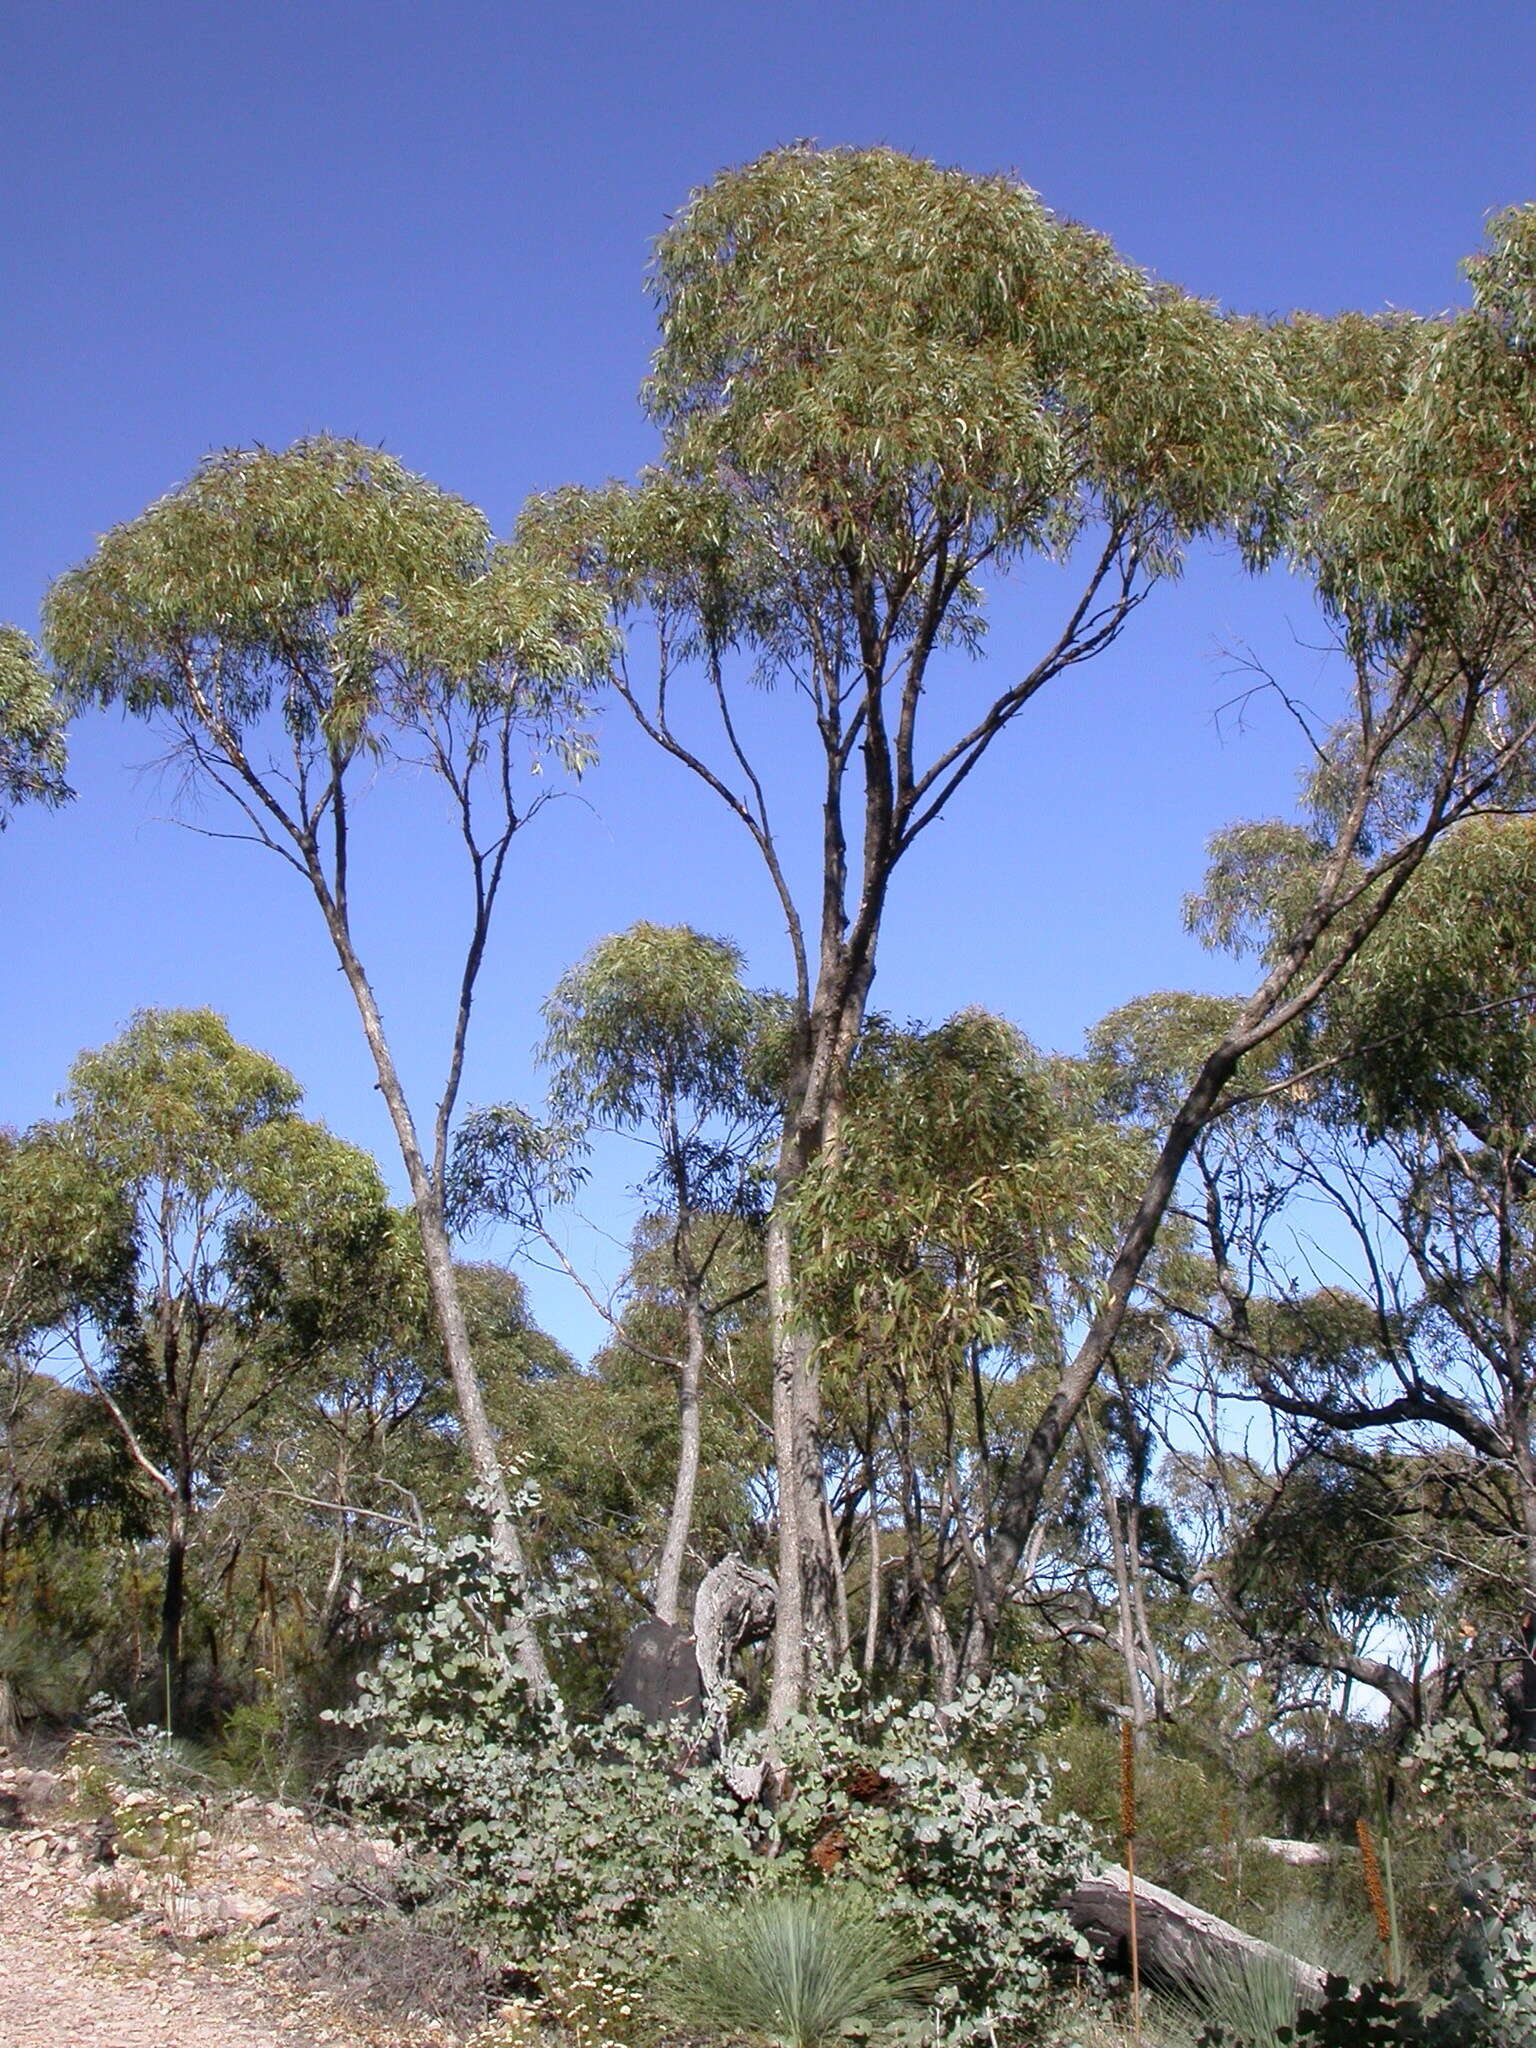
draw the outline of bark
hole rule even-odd
[[[1511,1730],[1514,1749],[1532,1760],[1527,1776],[1532,1794],[1536,1798],[1536,1458],[1532,1457],[1530,1421],[1522,1371],[1505,1377],[1516,1380],[1522,1390],[1510,1404],[1510,1438],[1514,1454],[1511,1464],[1518,1495],[1522,1542],[1522,1570],[1526,1608],[1519,1625],[1518,1679]]]
[[[705,1704],[705,1718],[715,1750],[723,1749],[728,1731],[728,1691],[732,1661],[741,1643],[767,1632],[773,1620],[776,1596],[775,1580],[747,1566],[733,1553],[712,1568],[700,1583],[694,1603],[694,1644]]]
[[[514,1578],[527,1580],[528,1567],[493,1429],[486,1410],[458,1287],[439,1179],[428,1167],[388,1043],[372,988],[353,947],[344,914],[320,879],[312,875],[337,955],[353,995],[405,1165],[426,1271],[429,1293],[453,1388],[467,1456],[488,1508],[492,1548],[498,1564]],[[519,1616],[509,1625],[517,1668],[533,1696],[553,1700],[554,1686],[541,1648],[529,1625]]]
[[[185,1489],[179,1487],[172,1501],[167,1531],[162,1597],[159,1654],[165,1690],[166,1731],[169,1735],[180,1731],[185,1719],[186,1667],[184,1648],[185,1586],[191,1503]]]
[[[809,1333],[800,1328],[793,1274],[790,1229],[782,1192],[768,1223],[766,1279],[773,1346],[772,1415],[778,1499],[777,1558],[778,1591],[768,1716],[770,1726],[778,1726],[799,1709],[811,1674],[830,1663],[835,1585],[827,1527],[821,1441],[820,1390]]]
[[[872,1480],[869,1491],[868,1534],[869,1562],[869,1580],[863,1653],[863,1668],[866,1681],[872,1677],[878,1647],[881,1606],[881,1562],[878,1508]]]
[[[1137,1943],[1142,1971],[1174,1985],[1199,1984],[1201,1965],[1216,1957],[1240,1965],[1260,1959],[1283,1966],[1294,1980],[1299,1998],[1311,2002],[1322,1999],[1325,1973],[1138,1876],[1136,1883]],[[1083,1879],[1063,1903],[1072,1924],[1125,1965],[1128,1955],[1130,1903],[1127,1871],[1112,1865]]]
[[[1080,1432],[1102,1503],[1110,1544],[1113,1575],[1115,1581],[1119,1648],[1126,1675],[1127,1699],[1131,1726],[1139,1741],[1148,1720],[1143,1676],[1138,1653],[1128,1546],[1113,1483],[1113,1477],[1100,1438],[1088,1414],[1081,1419]]]
[[[705,1353],[705,1326],[703,1305],[697,1286],[689,1282],[685,1294],[685,1352],[679,1368],[678,1405],[679,1445],[673,1496],[657,1574],[654,1608],[657,1620],[674,1626],[678,1625],[682,1574],[687,1552],[700,1459],[700,1386]]]

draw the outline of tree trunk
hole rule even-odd
[[[716,1752],[724,1749],[728,1733],[727,1702],[732,1660],[741,1643],[768,1632],[778,1595],[772,1578],[746,1565],[732,1553],[706,1573],[698,1588],[694,1605],[694,1642],[705,1704],[705,1717]]]
[[[314,881],[337,955],[356,1003],[405,1166],[422,1247],[430,1297],[453,1388],[467,1455],[488,1511],[493,1552],[499,1565],[513,1578],[528,1580],[527,1562],[473,1358],[446,1225],[442,1190],[427,1166],[370,983],[353,948],[345,922],[321,879]],[[517,1667],[533,1696],[546,1701],[555,1698],[553,1683],[541,1648],[529,1625],[518,1614],[509,1624]]]
[[[1202,1966],[1217,1958],[1239,1966],[1260,1959],[1281,1965],[1294,1981],[1300,2001],[1319,2002],[1324,1992],[1324,1972],[1138,1877],[1136,1885],[1137,1943],[1142,1970],[1175,1985],[1199,1984]],[[1130,1905],[1127,1871],[1112,1865],[1083,1879],[1063,1903],[1072,1924],[1112,1954],[1123,1952],[1128,1942]]]
[[[185,1717],[186,1674],[184,1650],[185,1586],[191,1503],[184,1486],[172,1498],[167,1535],[161,1609],[159,1655],[163,1684],[167,1735],[181,1731]]]
[[[1085,1412],[1080,1422],[1080,1432],[1100,1495],[1111,1549],[1112,1568],[1116,1591],[1119,1647],[1126,1674],[1127,1698],[1131,1727],[1139,1742],[1147,1723],[1146,1703],[1137,1650],[1135,1618],[1132,1609],[1132,1587],[1128,1550],[1109,1463],[1091,1416]]]
[[[681,1582],[689,1538],[700,1459],[700,1385],[705,1354],[704,1312],[697,1285],[690,1281],[685,1288],[685,1352],[679,1368],[678,1403],[679,1444],[673,1496],[657,1574],[654,1608],[658,1620],[676,1627],[679,1623]]]
[[[840,882],[827,891],[819,980],[807,1027],[802,1063],[792,1078],[776,1170],[774,1207],[768,1222],[765,1275],[773,1358],[773,1425],[779,1496],[778,1562],[779,1590],[768,1719],[771,1729],[798,1711],[814,1674],[832,1668],[838,1632],[838,1567],[831,1535],[822,1452],[820,1387],[813,1334],[803,1326],[795,1284],[788,1205],[806,1170],[829,1148],[835,1149],[845,1077],[862,1020],[873,971],[872,957],[851,965],[844,945]]]
[[[766,1240],[766,1280],[772,1348],[772,1421],[777,1492],[777,1589],[768,1718],[770,1728],[780,1726],[799,1709],[809,1669],[807,1626],[810,1606],[801,1531],[806,1518],[798,1480],[799,1404],[801,1371],[800,1334],[795,1326],[790,1234],[781,1198],[769,1219]],[[811,1536],[822,1527],[818,1500],[809,1517]]]
[[[872,1460],[869,1466],[868,1497],[868,1530],[869,1576],[863,1656],[863,1668],[866,1682],[872,1678],[878,1648],[881,1607],[881,1581],[882,1561],[880,1547],[878,1500],[876,1492]]]
[[[1522,1538],[1522,1572],[1526,1610],[1520,1618],[1518,1677],[1512,1693],[1511,1748],[1529,1759],[1527,1777],[1532,1797],[1536,1800],[1536,1458],[1532,1455],[1530,1418],[1526,1401],[1520,1398],[1510,1403],[1508,1432],[1514,1453],[1512,1461]],[[1517,1377],[1512,1371],[1505,1376],[1512,1380]]]

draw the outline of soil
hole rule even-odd
[[[0,1755],[0,2048],[400,2048],[447,2044],[455,2037],[429,2021],[417,2018],[406,2027],[377,2023],[310,1985],[294,1970],[286,1924],[312,1901],[315,1873],[330,1846],[295,1810],[246,1800],[200,1835],[181,1876],[123,1853],[104,1839],[101,1824],[62,1804],[60,1782],[47,1773],[5,1767]]]

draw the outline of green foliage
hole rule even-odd
[[[1320,1613],[1342,1637],[1351,1638],[1364,1626],[1406,1616],[1416,1595],[1424,1593],[1426,1573],[1406,1539],[1411,1508],[1391,1457],[1365,1453],[1338,1464],[1322,1456],[1297,1463],[1278,1485],[1269,1485],[1256,1513],[1235,1534],[1229,1565],[1232,1585],[1259,1625],[1278,1634],[1310,1631]]]
[[[560,1119],[578,1129],[597,1122],[628,1129],[653,1119],[658,1101],[698,1103],[725,1115],[755,1110],[747,1064],[764,1005],[741,984],[743,957],[735,944],[681,927],[663,927],[644,921],[598,941],[561,980],[543,1008],[548,1028],[541,1055],[552,1074],[554,1106]]]
[[[851,2030],[863,2035],[884,2028],[936,1987],[934,1973],[921,1971],[912,1952],[861,1896],[826,1889],[761,1897],[729,1909],[692,1909],[669,1924],[668,1943],[675,1956],[657,1988],[657,2002],[668,2015],[707,2035],[764,2039],[783,2048],[821,2048]]]
[[[1229,998],[1164,991],[1142,996],[1109,1012],[1088,1034],[1084,1057],[1104,1108],[1110,1115],[1131,1119],[1159,1135],[1171,1121],[1205,1059],[1232,1024],[1238,1006]]]
[[[875,529],[896,536],[912,516],[911,500],[985,523],[1001,549],[1066,547],[1095,503],[1156,506],[1172,533],[1200,530],[1245,506],[1277,437],[1286,402],[1261,333],[1146,277],[1098,236],[1054,217],[1028,188],[1006,177],[980,178],[886,150],[800,147],[778,150],[695,191],[659,245],[654,278],[663,338],[647,400],[668,435],[668,460],[682,476],[772,478],[798,528],[830,548]]]
[[[1302,2048],[1529,2048],[1536,2039],[1536,1906],[1525,1887],[1510,1885],[1499,1871],[1491,1869],[1461,1891],[1462,1931],[1452,1966],[1438,1975],[1423,1993],[1412,1994],[1401,1985],[1383,1981],[1357,1982],[1330,1973],[1321,2002],[1278,2025],[1280,1997],[1234,1996],[1220,1983],[1205,2001],[1214,2023],[1199,2037],[1203,2048],[1269,2048],[1270,2042]]]
[[[1536,373],[1529,343],[1536,303],[1536,238],[1531,207],[1520,207],[1492,219],[1486,250],[1467,265],[1473,288],[1473,307],[1443,322],[1380,327],[1375,338],[1376,365],[1365,376],[1357,353],[1342,403],[1321,408],[1303,468],[1310,490],[1308,516],[1299,532],[1326,602],[1367,611],[1375,629],[1403,639],[1417,626],[1437,628],[1507,597],[1519,601],[1528,578],[1536,527],[1524,483],[1526,453],[1536,432]],[[1365,332],[1353,323],[1342,338],[1358,352]],[[1350,360],[1335,344],[1335,363]]]
[[[1241,2024],[1217,2024],[1201,2035],[1201,2048],[1267,2048],[1267,2039],[1288,2048],[1398,2048],[1528,2048],[1536,2038],[1536,2011],[1525,1997],[1509,1998],[1513,1984],[1469,1975],[1425,1997],[1412,1995],[1400,1986],[1380,1981],[1354,1985],[1341,1977],[1329,1977],[1322,2002],[1267,2037],[1243,2030]]]
[[[717,1764],[691,1760],[687,1730],[647,1731],[622,1718],[585,1727],[530,1711],[511,1663],[506,1617],[526,1593],[495,1572],[482,1541],[468,1539],[421,1553],[399,1571],[412,1599],[354,1717],[373,1727],[375,1743],[349,1772],[343,1789],[368,1814],[389,1821],[409,1844],[445,1859],[514,1956],[531,1963],[555,1948],[590,1957],[607,1980],[643,1990],[666,1955],[665,1915],[678,1902],[732,1904],[754,1895],[798,1894],[827,1865],[832,1888],[864,1896],[897,1933],[945,1975],[938,2002],[942,2035],[955,2040],[1038,2014],[1050,1984],[1049,1954],[1077,1942],[1056,1904],[1085,1857],[1077,1830],[1045,1819],[1046,1768],[1026,1747],[1039,1713],[1029,1689],[1008,1681],[965,1697],[942,1722],[924,1704],[864,1703],[850,1678],[782,1731],[776,1768],[781,1795],[770,1805],[745,1802],[730,1789],[737,1769],[760,1762],[744,1753]]]
[[[186,1702],[186,1558],[204,1518],[222,1511],[224,1479],[268,1410],[300,1380],[324,1380],[339,1349],[395,1313],[412,1292],[416,1273],[373,1160],[297,1114],[300,1088],[279,1064],[236,1041],[223,1019],[206,1010],[141,1012],[110,1046],[81,1055],[72,1069],[66,1116],[0,1149],[0,1254],[13,1278],[13,1328],[0,1333],[24,1366],[55,1338],[67,1346],[68,1365],[119,1432],[134,1490],[151,1503],[164,1533],[160,1711],[182,1727]],[[91,1507],[89,1469],[55,1454],[40,1505],[63,1488]],[[143,1675],[136,1628],[131,1678],[114,1666],[111,1679],[131,1692]],[[0,1451],[15,1447],[15,1421],[0,1433]],[[217,1690],[198,1710],[216,1712]]]
[[[1450,2008],[1464,2017],[1472,2034],[1481,2027],[1494,2048],[1529,2048],[1536,2039],[1536,1897],[1527,1874],[1513,1879],[1497,1866],[1489,1865],[1463,1888],[1464,1931],[1457,1955],[1458,1972],[1449,2002]]]
[[[1192,2025],[1203,2019],[1217,2039],[1250,2048],[1277,2048],[1291,2038],[1300,2003],[1294,1971],[1283,1956],[1256,1953],[1237,1958],[1222,1954],[1201,1954],[1195,1958],[1187,1989],[1190,1996],[1186,2008]]]
[[[839,1146],[808,1173],[795,1199],[803,1312],[824,1333],[825,1350],[855,1376],[889,1360],[894,1370],[935,1370],[942,1359],[959,1365],[970,1346],[1029,1345],[1032,1324],[1050,1325],[1053,1289],[1085,1277],[1114,1205],[1123,1155],[1111,1130],[1075,1117],[1055,1086],[1052,1070],[1006,1021],[973,1010],[930,1032],[900,1032],[877,1022],[867,1028],[852,1067]]]
[[[78,1308],[106,1327],[117,1323],[130,1311],[135,1252],[131,1204],[121,1184],[93,1169],[59,1125],[42,1125],[22,1137],[0,1130],[0,1355],[12,1360],[31,1353]]]
[[[57,807],[71,795],[65,780],[64,710],[28,636],[15,627],[0,625],[0,831],[5,827],[15,806],[27,800]]]
[[[279,710],[290,734],[337,770],[359,752],[387,751],[400,729],[416,729],[462,700],[471,711],[514,711],[535,726],[565,719],[575,707],[570,688],[604,659],[608,643],[590,602],[566,581],[511,550],[495,548],[482,513],[410,472],[383,451],[349,441],[315,436],[284,451],[236,450],[209,456],[187,483],[102,539],[93,558],[54,585],[45,610],[45,638],[51,656],[76,698],[197,725],[238,774],[250,731],[268,711]]]
[[[1472,820],[1444,838],[1414,877],[1390,917],[1364,950],[1329,1009],[1322,1051],[1343,1057],[1344,1104],[1370,1129],[1420,1128],[1447,1113],[1465,1123],[1484,1144],[1519,1147],[1536,1121],[1536,898],[1536,821],[1522,817]]]
[[[585,1175],[583,1159],[595,1132],[622,1131],[654,1149],[657,1162],[643,1184],[680,1220],[694,1211],[727,1214],[754,1210],[760,1195],[757,1152],[777,1101],[761,1070],[760,1042],[779,1012],[777,1002],[742,986],[740,949],[687,928],[640,923],[598,941],[561,979],[544,1006],[547,1031],[539,1055],[550,1076],[550,1122],[542,1126],[513,1106],[471,1112],[456,1137],[450,1187],[450,1207],[461,1226],[485,1216],[536,1224],[546,1198],[568,1199]]]
[[[88,1704],[85,1729],[74,1737],[64,1757],[75,1801],[85,1812],[110,1824],[111,1838],[137,1860],[184,1880],[191,1866],[212,1810],[211,1786],[188,1748],[157,1727],[134,1728],[121,1705],[99,1695]]]
[[[243,1323],[246,1348],[283,1319],[313,1347],[337,1331],[341,1305],[356,1308],[358,1287],[385,1284],[400,1252],[377,1167],[368,1156],[297,1114],[300,1086],[276,1061],[237,1042],[224,1020],[208,1010],[141,1012],[107,1048],[82,1054],[71,1069],[67,1119],[29,1135],[28,1155],[58,1168],[31,1227],[75,1228],[84,1186],[102,1206],[116,1199],[142,1290],[135,1316],[141,1323],[157,1293],[160,1345],[170,1316],[195,1352],[221,1326],[228,1337]]]

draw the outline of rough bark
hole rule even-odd
[[[773,1621],[779,1590],[771,1576],[748,1566],[733,1553],[714,1566],[701,1581],[694,1604],[694,1645],[704,1696],[706,1721],[715,1748],[723,1747],[728,1730],[727,1701],[731,1667],[735,1653],[745,1641],[765,1634]]]
[[[694,1641],[683,1629],[659,1619],[640,1623],[627,1637],[622,1663],[608,1695],[608,1706],[637,1711],[648,1725],[664,1725],[680,1720],[693,1724],[703,1717],[703,1692]]]
[[[159,1654],[164,1686],[168,1733],[179,1732],[185,1719],[186,1667],[184,1648],[185,1579],[189,1534],[190,1502],[179,1488],[172,1500],[167,1533],[162,1597]]]

